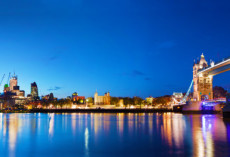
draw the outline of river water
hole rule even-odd
[[[209,157],[216,156],[230,156],[230,122],[223,121],[222,115],[187,115],[172,113],[153,113],[129,114],[119,113],[115,114],[101,113],[93,113],[85,114],[81,113],[59,114],[50,113],[50,114],[33,113],[23,114],[6,114],[0,113],[0,156],[8,156],[12,157],[16,156],[43,157],[59,156],[108,157],[128,157],[179,156]]]

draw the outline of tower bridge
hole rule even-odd
[[[186,104],[183,108],[184,111],[201,111],[203,106],[216,106],[216,105],[221,103],[222,102],[226,102],[226,99],[222,98],[223,99],[213,99],[213,76],[229,71],[230,71],[230,57],[226,58],[221,61],[216,63],[212,61],[209,66],[208,61],[206,61],[204,56],[202,53],[200,61],[194,62],[193,69],[193,78],[188,90],[185,96],[179,101],[173,99],[173,106],[181,105],[182,104]],[[193,97],[192,101],[189,101],[186,103],[188,96],[192,89],[193,89]]]
[[[194,90],[193,95],[193,99],[196,101],[200,101],[203,99],[213,99],[213,76],[214,76],[219,74],[230,70],[230,57],[223,60],[223,61],[216,63],[216,64],[212,61],[210,65],[209,66],[207,62],[205,59],[203,53],[201,56],[200,62],[199,60],[197,63],[194,63],[193,70],[193,83],[194,81],[193,90]]]

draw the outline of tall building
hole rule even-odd
[[[36,82],[32,82],[34,83],[31,83],[31,94],[32,100],[36,101],[37,100],[39,99],[38,92],[38,88]]]
[[[20,86],[18,86],[18,80],[16,75],[14,75],[14,76],[10,78],[10,83],[8,87],[8,84],[5,85],[4,90],[4,97],[5,101],[4,106],[5,107],[15,106],[24,104],[26,101],[25,95],[25,91],[24,90],[20,90]]]
[[[95,92],[94,97],[94,105],[110,105],[111,97],[110,98],[110,93],[108,92],[103,95],[105,96],[99,96],[97,92]]]
[[[14,90],[14,87],[17,86],[17,76],[14,75],[10,80],[10,91]]]

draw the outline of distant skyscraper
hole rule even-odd
[[[38,88],[36,82],[32,83],[31,84],[31,94],[32,100],[38,100],[39,99],[38,92]]]
[[[14,75],[10,80],[10,91],[14,90],[14,87],[17,86],[17,76]]]

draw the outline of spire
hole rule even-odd
[[[202,52],[201,58],[204,58],[204,56]]]

